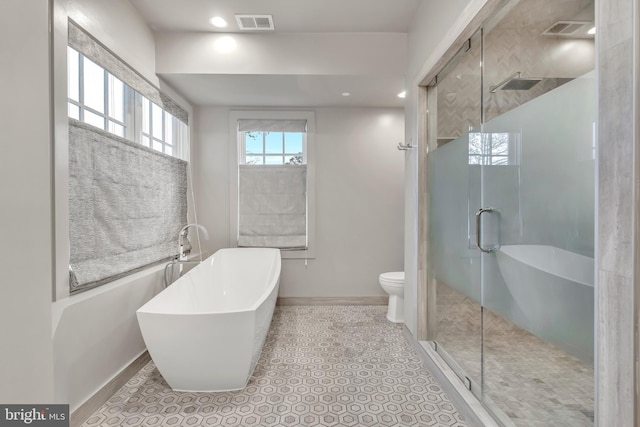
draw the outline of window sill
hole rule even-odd
[[[280,251],[281,255],[281,259],[315,259],[315,252],[313,249],[301,250],[289,250],[281,249]]]

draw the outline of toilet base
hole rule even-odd
[[[386,316],[389,321],[395,323],[404,323],[404,299],[399,296],[391,295],[389,297],[387,316]]]

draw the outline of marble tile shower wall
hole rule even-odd
[[[571,1],[540,0],[517,3],[495,27],[484,32],[484,71],[484,120],[488,121],[565,83],[569,79],[582,75],[594,69],[595,48],[593,39],[563,39],[540,35],[554,22],[561,19],[578,18],[586,20],[593,19],[593,0],[581,0]],[[480,50],[472,44],[472,49],[442,80],[438,87],[438,137],[456,138],[469,130],[469,124],[479,125],[481,110],[481,93]],[[523,77],[544,77],[542,81],[529,90],[489,92],[490,87],[495,85],[517,72],[522,72]]]

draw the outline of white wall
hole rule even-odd
[[[54,63],[53,67],[55,90],[55,189],[56,211],[56,301],[51,308],[51,290],[49,290],[48,343],[53,339],[53,355],[49,354],[49,362],[53,361],[53,368],[55,388],[54,393],[56,402],[69,403],[72,411],[94,394],[146,349],[134,314],[137,309],[162,289],[161,267],[155,267],[119,280],[110,284],[70,297],[68,291],[68,273],[69,253],[68,230],[68,132],[66,72],[67,20],[72,19],[145,77],[164,91],[191,113],[193,108],[155,76],[155,44],[152,32],[127,0],[93,1],[69,0],[54,0]],[[53,329],[50,321],[53,314]]]
[[[153,34],[149,27],[143,22],[138,11],[126,0],[93,1],[81,0],[54,0],[59,4],[64,7],[68,16],[110,49],[155,85],[159,85],[159,81],[156,75],[155,64],[155,42]]]
[[[352,108],[316,108],[315,112],[316,120],[316,259],[309,259],[307,267],[303,260],[283,260],[280,297],[333,297],[385,295],[378,282],[380,272],[402,270],[403,256],[403,157],[394,146],[403,138],[404,117],[402,109]],[[195,133],[198,143],[194,149],[195,184],[198,220],[207,227],[212,239],[206,242],[207,253],[229,246],[229,108],[197,108]]]
[[[445,2],[436,0],[423,0],[416,14],[408,36],[407,73],[407,94],[405,106],[405,141],[418,144],[418,87],[428,71],[445,52],[466,24],[487,0],[449,0]],[[414,336],[417,330],[417,298],[418,246],[417,235],[418,167],[417,149],[406,151],[405,178],[405,259],[404,265],[405,273],[405,324]]]
[[[0,107],[0,120],[3,152],[0,158],[0,198],[2,205],[0,212],[0,230],[4,243],[0,249],[2,264],[2,284],[0,288],[0,403],[50,403],[53,399],[53,375],[51,333],[51,313],[53,250],[51,167],[52,143],[50,135],[49,27],[49,6],[47,1],[3,0],[0,4],[0,49],[3,59],[0,82],[0,91],[4,99]]]
[[[165,266],[157,266],[100,287],[54,303],[54,355],[55,395],[56,401],[70,404],[71,412],[92,396],[112,378],[144,352],[146,348],[140,332],[135,312],[142,305],[162,290],[162,274]]]
[[[254,74],[277,75],[372,75],[381,74],[402,75],[406,51],[406,34],[402,33],[313,33],[239,34],[158,32],[156,36],[157,50],[157,73],[162,74]],[[220,41],[232,39],[236,47],[227,52],[219,48]]]

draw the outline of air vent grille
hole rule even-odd
[[[240,30],[255,31],[270,31],[274,30],[273,18],[272,15],[235,15],[238,25]]]
[[[586,25],[590,24],[589,22],[581,21],[557,21],[543,32],[542,35],[561,36],[570,36],[577,35],[575,34],[583,31]]]

